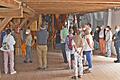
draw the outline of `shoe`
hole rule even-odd
[[[42,69],[45,70],[49,67],[47,66]]]
[[[39,67],[35,70],[42,70],[44,68]]]
[[[105,57],[110,57],[107,55],[105,55]]]
[[[116,60],[115,59],[114,63],[120,63],[120,61]]]
[[[83,72],[84,74],[89,73],[93,72],[91,71],[93,70],[85,69]]]
[[[87,64],[82,65],[85,67],[89,65]]]
[[[29,61],[29,63],[32,63],[32,61]]]
[[[16,71],[14,71],[9,74],[16,74]]]
[[[43,68],[43,70],[46,70],[48,68]]]
[[[78,75],[78,78],[82,78],[82,76],[80,75]]]
[[[8,74],[8,72],[5,72],[5,74]]]
[[[73,76],[70,78],[77,80],[79,78],[77,76]]]
[[[24,59],[24,63],[27,63],[26,59],[25,61]]]

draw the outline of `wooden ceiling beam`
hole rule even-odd
[[[0,6],[4,6],[10,8],[19,8],[20,3],[19,3],[14,0],[0,0]]]
[[[16,9],[10,9],[4,8],[0,8],[0,18],[8,17],[19,18],[23,17],[23,9],[22,8]]]
[[[41,14],[41,13],[44,14],[42,13],[49,14],[60,14],[75,13],[84,13],[96,11],[106,10],[107,9],[116,7],[120,7],[120,0],[20,0],[18,1],[22,1],[28,5],[26,6],[28,6],[37,12]]]
[[[43,13],[50,14],[48,13],[53,14],[60,14],[71,13],[75,13],[88,12],[92,11],[93,12],[94,11],[105,10],[113,7],[109,6],[105,7],[107,6],[99,6],[93,5],[95,6],[89,6],[89,7],[85,5],[86,6],[82,6],[78,7],[80,6],[68,7],[69,6],[64,7],[64,6],[59,7],[55,6],[57,7],[53,6],[55,7],[51,6],[52,7],[48,6],[50,7],[44,7],[34,8],[33,6],[33,9],[39,13]]]
[[[81,10],[72,9],[68,9],[64,10],[66,9],[62,10],[63,9],[59,10],[61,9],[57,10],[58,9],[54,10],[56,9],[52,10],[41,10],[37,9],[36,11],[38,11],[38,14],[63,14],[76,13],[82,13],[80,14],[87,13],[94,12],[107,10],[109,8],[98,8],[100,9],[88,10],[83,10],[79,11]]]
[[[12,17],[7,17],[3,19],[2,23],[0,23],[0,33],[12,19]]]
[[[26,2],[120,2],[120,0],[24,0]],[[22,1],[23,1],[23,0],[19,0]]]
[[[85,2],[87,3],[83,3],[73,2],[75,1],[71,2],[66,2],[68,1],[64,2],[58,2],[60,3],[56,2],[40,2],[42,3],[38,2],[27,2],[28,7],[29,6],[37,12],[40,13],[54,14],[58,13],[57,14],[59,13],[60,14],[64,13],[62,14],[67,13],[82,12],[86,12],[84,11],[88,12],[93,11],[91,12],[95,11],[104,10],[115,7],[120,7],[120,3],[115,4],[113,3],[89,3]]]

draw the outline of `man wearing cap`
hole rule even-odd
[[[38,32],[37,30],[37,41],[36,39],[37,43],[37,50],[39,61],[39,65],[38,69],[46,69],[47,67],[47,50],[48,50],[47,46],[47,42],[49,34],[46,28],[47,28],[47,24],[45,23],[43,23],[39,30]]]

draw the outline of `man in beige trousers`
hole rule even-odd
[[[37,51],[39,62],[39,67],[36,69],[44,69],[44,71],[47,67],[47,50],[48,50],[47,46],[47,42],[49,34],[47,30],[47,24],[45,23],[44,22],[37,33]]]

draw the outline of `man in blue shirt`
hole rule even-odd
[[[39,61],[39,65],[38,69],[46,69],[47,67],[47,50],[48,50],[47,46],[47,42],[49,34],[47,30],[47,23],[44,22],[42,26],[41,26],[39,31],[37,31],[37,41],[36,39],[37,43],[37,50]]]

